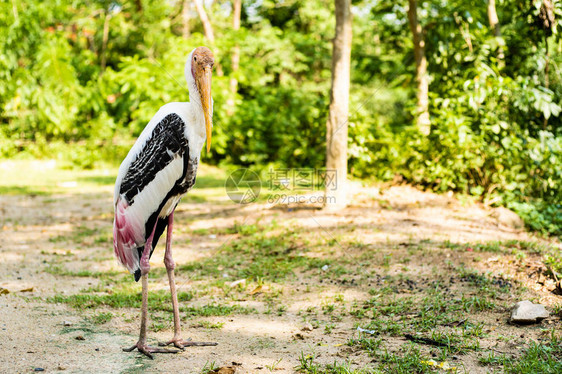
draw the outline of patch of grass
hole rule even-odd
[[[282,360],[282,358],[280,358],[280,359],[269,365],[265,365],[266,368],[271,372],[275,371],[279,369],[278,366]]]
[[[492,310],[496,309],[496,304],[484,297],[474,296],[468,297],[468,298],[463,295],[461,301],[463,305],[463,309],[467,312],[472,311],[483,311]]]
[[[211,362],[207,361],[204,366],[201,370],[200,373],[203,374],[210,374],[210,373],[215,371],[218,367],[214,361]]]
[[[361,374],[374,373],[373,369],[365,368],[360,369],[352,368],[351,363],[345,362],[339,362],[335,361],[331,364],[324,365],[318,364],[314,362],[316,356],[312,355],[306,355],[302,351],[299,360],[299,365],[295,369],[298,373],[313,374]]]
[[[167,324],[163,322],[159,321],[152,321],[151,325],[150,326],[150,330],[156,332],[164,330],[167,326]]]
[[[502,253],[503,254],[516,254],[519,250],[533,254],[541,254],[549,252],[553,249],[549,246],[535,241],[522,241],[518,240],[496,241],[478,242],[470,243],[455,243],[447,240],[443,243],[443,247],[461,251],[471,250],[477,252]]]
[[[55,275],[73,277],[86,277],[102,279],[110,279],[114,280],[113,278],[120,275],[123,275],[123,272],[119,271],[105,271],[105,272],[85,270],[72,271],[60,265],[51,265],[45,268],[45,270],[47,273]]]
[[[300,231],[291,228],[279,230],[276,223],[273,222],[267,225],[241,225],[235,224],[230,232],[240,235],[230,240],[213,256],[202,260],[179,266],[178,271],[191,273],[191,277],[203,277],[208,276],[219,280],[225,272],[229,278],[255,280],[260,279],[270,282],[279,282],[294,276],[296,270],[315,271],[322,274],[323,278],[340,276],[346,272],[341,263],[333,267],[334,259],[330,258],[320,258],[308,255],[309,249],[306,241]],[[330,269],[325,272],[320,270],[327,264]],[[228,280],[223,278],[223,282]]]
[[[74,227],[71,233],[64,235],[60,235],[53,237],[49,238],[49,241],[53,243],[69,241],[75,243],[82,243],[87,238],[94,237],[94,242],[99,243],[101,238],[102,243],[107,242],[110,234],[98,235],[101,230],[98,228],[90,228],[86,226],[80,225],[81,226]]]
[[[383,343],[382,339],[378,338],[369,338],[361,337],[357,339],[350,339],[346,345],[359,347],[360,349],[364,350],[371,356],[379,356],[379,349],[382,347]]]
[[[223,325],[224,327],[224,322],[218,322],[214,323],[209,321],[202,320],[191,326],[198,327],[202,327],[208,329],[222,329]]]
[[[93,309],[102,306],[114,308],[140,308],[142,303],[142,293],[135,288],[129,287],[124,287],[110,294],[94,294],[86,293],[67,296],[59,294],[47,299],[47,302],[68,304],[70,306],[77,309]],[[149,310],[154,311],[160,310],[165,311],[172,312],[172,306],[169,292],[165,290],[158,291],[149,293],[148,302],[148,306]],[[189,292],[178,292],[178,302],[185,302],[193,299],[193,294]]]
[[[277,309],[277,315],[280,316],[281,316],[287,311],[288,307],[285,305],[280,305]]]
[[[553,373],[562,373],[562,339],[555,336],[553,331],[550,341],[546,344],[537,342],[531,342],[529,346],[520,357],[514,358],[508,355],[491,353],[479,359],[480,364],[487,366],[503,367],[505,373],[516,374]]]
[[[332,330],[336,327],[336,325],[332,323],[329,323],[324,326],[324,333],[327,334],[331,334]]]
[[[101,312],[93,315],[90,319],[94,324],[98,325],[106,323],[110,321],[113,317],[113,313],[107,312]]]
[[[275,343],[272,339],[263,337],[257,337],[256,339],[252,340],[252,343],[247,348],[254,352],[261,350],[270,349],[274,347],[275,347]]]
[[[47,196],[54,193],[54,192],[51,188],[43,187],[18,186],[0,186],[0,195],[17,195],[40,196]]]
[[[187,317],[190,318],[196,316],[204,317],[217,316],[226,316],[230,315],[234,313],[244,314],[248,314],[257,313],[257,311],[253,308],[242,307],[242,306],[236,304],[231,306],[227,305],[211,304],[198,307],[181,307],[180,311],[184,312]]]
[[[510,363],[511,359],[511,357],[507,355],[503,354],[497,354],[493,352],[489,352],[488,355],[479,358],[479,363],[484,366],[502,366]]]
[[[506,372],[516,374],[547,373],[562,373],[562,339],[554,337],[551,340],[548,344],[544,344],[535,342],[531,342],[530,346],[519,359],[508,362],[505,366]]]
[[[2,175],[0,182],[0,194],[39,196],[45,196],[57,193],[81,193],[99,190],[100,186],[114,185],[118,167],[101,168],[93,170],[75,170],[66,169],[61,162],[52,160],[8,160],[3,162]]]
[[[433,373],[434,369],[428,364],[427,360],[422,355],[419,349],[411,344],[400,347],[401,353],[390,352],[387,350],[379,356],[379,358],[386,373],[406,374],[409,373],[417,373],[421,374],[426,373]]]

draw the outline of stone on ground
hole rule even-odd
[[[534,323],[543,319],[549,317],[549,313],[543,305],[538,304],[534,304],[527,300],[518,302],[513,308],[511,315],[511,322],[518,323]]]

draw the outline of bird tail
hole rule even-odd
[[[113,243],[115,255],[121,265],[128,269],[131,274],[134,274],[140,270],[139,256],[137,246],[142,245],[144,234],[144,229],[142,225],[136,218],[132,216],[128,210],[129,205],[124,198],[119,197],[115,206],[115,215],[113,233]]]

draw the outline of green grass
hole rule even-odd
[[[340,264],[334,265],[336,259],[328,257],[320,258],[307,255],[309,251],[309,245],[302,235],[302,230],[290,229],[278,230],[275,222],[268,225],[235,225],[232,231],[240,236],[226,242],[214,255],[208,258],[179,266],[177,271],[190,273],[196,279],[211,277],[218,279],[226,272],[230,281],[238,279],[260,279],[273,282],[280,282],[292,277],[297,270],[304,271],[315,271],[319,273],[321,268],[325,265],[331,266],[329,276],[337,276],[347,273],[345,267]]]
[[[193,325],[191,326],[194,327],[202,327],[208,329],[222,329],[224,325],[224,322],[218,322],[214,323],[209,321],[202,320],[204,321],[200,321]]]
[[[492,253],[511,254],[515,254],[520,251],[532,254],[543,254],[552,252],[553,248],[551,246],[535,241],[523,241],[517,240],[495,241],[479,242],[469,243],[455,243],[447,240],[443,243],[442,247],[462,251],[487,252]]]
[[[373,369],[363,368],[353,368],[351,364],[347,362],[339,362],[335,360],[330,364],[322,365],[315,362],[315,357],[313,354],[309,355],[305,355],[302,351],[299,357],[299,365],[295,369],[298,373],[313,374],[361,374],[374,373]]]
[[[401,346],[399,352],[392,352],[386,351],[380,355],[381,365],[384,369],[385,373],[405,374],[414,373],[432,373],[435,371],[428,363],[429,359],[424,357],[419,348],[412,344],[406,344],[408,345]]]
[[[0,164],[2,175],[0,179],[0,194],[9,195],[45,196],[56,194],[71,194],[94,193],[100,192],[100,187],[110,187],[114,185],[118,170],[118,164],[110,165],[106,164],[96,169],[86,170],[71,168],[59,161],[49,160],[0,160]],[[225,197],[226,193],[224,188],[227,172],[216,167],[200,164],[198,170],[198,174],[195,187],[186,197],[185,202],[200,203],[212,199]]]
[[[126,279],[131,279],[130,275],[126,275],[121,271],[108,271],[100,272],[102,271],[81,270],[75,271],[69,270],[60,264],[55,265],[49,265],[44,269],[47,273],[60,276],[73,277],[81,278],[84,277],[95,278],[105,280],[110,280],[114,282],[120,282]],[[120,276],[120,278],[115,278]]]
[[[113,313],[109,312],[102,312],[94,314],[90,319],[94,324],[98,325],[106,323],[110,321],[113,317]]]
[[[91,237],[95,237],[94,242],[101,243],[107,242],[110,235],[110,227],[104,229],[100,228],[92,228],[82,225],[73,226],[72,230],[69,234],[60,235],[49,238],[49,241],[53,243],[63,242],[67,241],[75,243],[83,243],[86,239]],[[105,231],[105,233],[101,234]]]
[[[185,313],[188,318],[199,316],[199,317],[222,316],[227,316],[231,315],[235,313],[242,314],[249,314],[258,312],[252,308],[243,307],[239,305],[230,305],[210,304],[202,306],[194,307],[181,307],[180,311]]]
[[[48,302],[55,303],[63,303],[80,310],[93,309],[100,307],[121,308],[140,308],[142,303],[142,296],[140,290],[136,287],[125,284],[113,292],[108,294],[92,294],[90,290],[84,290],[83,293],[68,296],[59,294],[47,299]],[[236,313],[241,314],[247,314],[256,313],[256,309],[244,307],[238,305],[224,305],[216,303],[199,306],[180,305],[193,299],[193,293],[179,291],[177,295],[180,306],[180,313],[187,318],[197,317],[226,316]],[[172,306],[169,291],[165,290],[151,291],[148,298],[148,307],[151,312],[172,312]]]
[[[521,357],[513,358],[511,355],[499,354],[492,352],[485,356],[480,358],[479,363],[485,366],[498,367],[503,367],[505,373],[518,374],[550,373],[554,374],[562,372],[562,339],[555,336],[553,332],[548,342],[531,342],[528,347],[522,353]]]
[[[115,308],[140,308],[142,300],[141,293],[138,288],[129,286],[130,287],[123,287],[109,294],[91,294],[90,292],[77,294],[68,296],[59,294],[47,299],[48,302],[57,303],[64,303],[76,309],[94,309],[100,306]],[[172,312],[171,300],[169,291],[165,290],[158,291],[149,293],[148,304],[149,310],[158,311],[158,310]],[[178,302],[184,302],[189,301],[193,298],[193,294],[189,292],[178,292]]]
[[[38,195],[42,196],[46,195],[64,193],[75,193],[96,192],[100,186],[109,186],[114,184],[117,173],[117,166],[110,166],[93,170],[81,170],[64,168],[64,165],[59,162],[49,161],[10,160],[1,162],[3,166],[2,171],[2,177],[0,180],[0,193],[12,195]]]

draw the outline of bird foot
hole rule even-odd
[[[130,352],[136,349],[151,359],[154,359],[153,355],[151,354],[156,353],[178,353],[179,351],[180,350],[161,348],[148,346],[144,343],[138,342],[136,344],[129,348],[123,348],[123,351],[128,352]]]
[[[195,342],[190,339],[186,340],[184,340],[180,338],[173,338],[173,339],[167,342],[161,342],[160,341],[159,346],[165,346],[172,345],[172,344],[176,347],[182,350],[186,347],[197,346],[215,346],[219,344],[215,342]]]

